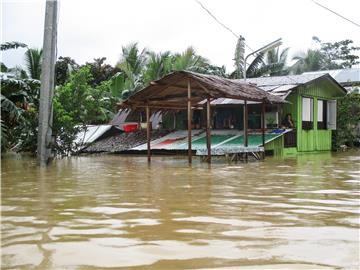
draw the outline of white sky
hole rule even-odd
[[[233,70],[233,60],[236,38],[218,24],[193,0],[105,0],[101,1],[83,0],[60,0],[58,35],[58,56],[70,56],[81,64],[99,57],[106,57],[108,63],[115,64],[121,52],[121,47],[132,42],[137,42],[141,48],[145,47],[159,52],[169,50],[173,52],[183,51],[191,44],[199,54],[207,58],[215,65],[226,65],[228,73]],[[310,0],[200,0],[204,5],[221,21],[235,32],[244,36],[248,45],[255,50],[278,38],[283,38],[283,47],[292,47],[291,53],[305,50],[313,45],[312,36],[316,35],[323,41],[338,41],[344,39],[352,39],[356,46],[360,46],[360,28],[319,7]],[[42,47],[45,6],[45,0],[1,0],[1,42],[14,41],[24,42],[31,47]],[[360,24],[360,0],[317,0],[322,4]],[[23,64],[24,49],[5,51],[1,60],[8,66]]]

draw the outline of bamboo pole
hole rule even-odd
[[[190,165],[192,162],[192,155],[191,134],[191,130],[192,128],[191,123],[192,125],[191,116],[191,88],[190,79],[188,79],[188,104],[187,108],[188,124],[188,161]]]
[[[151,155],[150,138],[151,137],[150,130],[150,109],[147,105],[146,109],[146,113],[147,127],[147,157],[149,163],[151,160]]]
[[[207,153],[208,157],[207,159],[208,163],[211,163],[211,138],[210,121],[211,117],[210,104],[210,98],[207,98],[207,123],[206,130],[207,148]]]

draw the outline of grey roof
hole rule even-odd
[[[355,83],[360,83],[360,68],[351,68],[347,69],[328,70],[309,72],[303,73],[303,75],[320,75],[328,74],[334,78],[337,82],[343,85],[349,86]]]
[[[248,83],[254,84],[258,87],[274,95],[279,96],[285,99],[291,91],[293,89],[299,85],[304,84],[321,77],[325,74],[302,74],[300,75],[292,75],[280,76],[266,77],[250,78],[246,79],[247,84]],[[239,79],[238,82],[244,82],[244,79]]]
[[[268,77],[248,78],[247,77],[246,82],[250,83],[255,84],[258,86],[265,87],[273,86],[290,85],[295,85],[304,84],[308,82],[318,78],[324,75],[325,74],[301,74],[300,75],[296,75],[274,76]],[[240,82],[244,82],[244,78],[239,80],[235,80]]]
[[[323,72],[306,73],[298,75],[293,75],[277,76],[269,77],[247,78],[246,81],[248,83],[253,84],[265,91],[273,95],[280,97],[284,99],[290,94],[293,89],[300,85],[308,83],[323,76],[332,77],[325,71]],[[243,103],[236,100],[225,98],[227,99],[218,99],[211,102],[212,105],[241,104]],[[233,80],[240,83],[244,83],[244,79],[239,79],[237,80]]]

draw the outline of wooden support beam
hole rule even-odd
[[[156,93],[152,93],[146,97],[149,98],[155,95],[158,95],[167,89],[183,79],[184,77],[184,75],[181,76],[176,80],[169,84],[164,85],[163,84],[161,88],[157,89],[158,90],[154,92]],[[155,85],[159,85],[159,83],[153,82],[152,82],[149,84]]]
[[[244,100],[244,146],[247,147],[248,145],[248,109],[247,100]]]
[[[188,161],[190,165],[192,162],[192,149],[191,140],[192,127],[191,106],[191,86],[190,79],[188,79],[188,104],[187,109],[188,127]]]
[[[265,119],[266,105],[264,101],[262,104],[262,115],[261,113],[262,121],[261,119],[262,125],[262,145],[264,148],[264,152],[262,152],[262,156],[264,160],[265,158]]]
[[[247,147],[248,147],[248,109],[247,100],[244,100],[244,146]],[[245,159],[247,162],[248,158],[248,154],[246,151],[245,155]]]
[[[213,94],[204,86],[198,81],[195,82],[209,95],[214,98]]]
[[[265,108],[266,110],[265,105],[265,104],[263,101],[262,106],[261,121],[262,127],[261,125],[262,133],[262,146],[265,147]]]
[[[149,163],[151,160],[151,154],[150,141],[151,137],[150,130],[150,109],[148,105],[146,108],[146,112],[147,128],[147,158]]]
[[[277,111],[278,123],[278,127],[282,126],[281,125],[281,116],[282,118],[281,108],[280,104],[277,104]]]
[[[173,128],[175,131],[176,127],[176,113],[174,110],[173,115]]]
[[[207,153],[208,157],[207,159],[208,163],[211,163],[211,126],[211,119],[210,102],[210,98],[207,98],[207,116],[206,129],[206,133],[207,149]]]

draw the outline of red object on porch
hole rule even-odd
[[[124,131],[127,133],[133,132],[137,130],[138,128],[138,124],[136,123],[125,123],[123,126]]]

